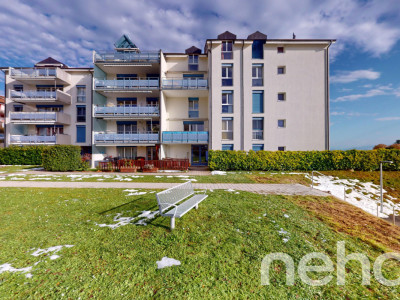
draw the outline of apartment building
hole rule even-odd
[[[92,68],[72,68],[50,57],[37,63],[32,67],[17,68],[11,67],[2,69],[5,74],[6,115],[5,120],[6,127],[5,134],[5,145],[42,145],[69,144],[80,145],[85,153],[91,153],[91,132],[92,80]]]

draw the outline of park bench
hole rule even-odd
[[[172,231],[175,227],[175,218],[180,218],[190,210],[193,208],[198,208],[198,204],[205,199],[209,195],[203,194],[195,194],[192,185],[190,181],[163,191],[156,194],[160,215],[171,218],[170,228]]]

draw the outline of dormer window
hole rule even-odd
[[[199,61],[199,56],[197,55],[189,55],[188,58],[188,70],[191,71],[198,71],[199,67],[198,65]]]
[[[221,55],[221,59],[233,59],[233,42],[231,41],[222,41],[222,48]]]

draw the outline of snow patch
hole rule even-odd
[[[31,271],[32,270],[32,266],[27,267],[23,268],[14,268],[10,263],[6,263],[2,265],[0,265],[0,274],[4,272],[19,272],[26,273]]]
[[[178,260],[171,258],[169,258],[165,256],[165,257],[162,258],[161,261],[157,261],[157,268],[160,269],[173,266],[176,265],[181,265],[181,262]]]
[[[213,171],[212,170],[211,175],[227,175],[226,171]]]
[[[63,248],[70,248],[74,246],[75,245],[58,245],[60,246],[55,246],[47,248],[48,249],[43,249],[39,248],[30,255],[32,255],[37,257],[38,256],[52,252],[53,254],[58,252]]]

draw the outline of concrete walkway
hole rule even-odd
[[[127,182],[46,182],[34,181],[36,182],[28,181],[0,181],[0,187],[16,187],[39,188],[115,188],[132,189],[136,188],[145,189],[166,189],[177,185],[177,183],[167,183]],[[217,189],[228,190],[236,190],[245,191],[262,194],[299,195],[330,196],[330,194],[298,184],[245,184],[215,183],[217,184],[209,183],[193,183],[193,187],[196,189],[204,189],[213,190]]]

